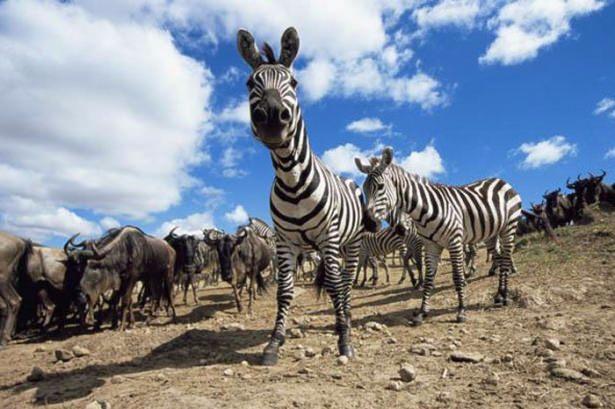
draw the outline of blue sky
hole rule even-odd
[[[296,25],[302,42],[299,59],[295,63],[301,102],[312,146],[335,170],[358,180],[352,160],[355,155],[369,156],[386,144],[395,147],[396,160],[409,170],[430,176],[446,184],[464,184],[490,175],[506,179],[520,192],[526,205],[539,199],[545,189],[562,187],[567,177],[586,171],[615,173],[615,41],[615,8],[606,0],[562,0],[314,1],[118,1],[98,2],[85,0],[69,2],[8,1],[0,4],[0,54],[7,58],[0,65],[0,105],[0,228],[59,246],[72,231],[94,236],[117,224],[137,224],[153,234],[162,234],[175,224],[187,232],[214,225],[230,231],[249,214],[269,221],[268,198],[273,174],[268,152],[252,138],[249,128],[245,84],[249,71],[235,50],[235,31],[242,26],[252,31],[258,42],[269,41],[276,49],[284,27]]]

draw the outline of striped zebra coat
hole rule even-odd
[[[363,231],[363,209],[360,189],[352,181],[344,180],[330,171],[312,151],[310,145],[295,88],[297,84],[290,68],[299,50],[299,38],[295,28],[289,28],[282,35],[280,57],[276,59],[271,48],[266,43],[263,48],[266,60],[261,56],[250,33],[244,30],[239,30],[237,40],[239,52],[253,70],[247,82],[252,130],[255,137],[269,149],[275,175],[270,195],[270,209],[275,228],[278,263],[277,312],[275,324],[270,341],[264,350],[263,363],[269,365],[276,364],[279,347],[284,343],[287,314],[293,297],[293,277],[297,267],[297,255],[304,250],[318,250],[323,257],[323,267],[318,282],[331,297],[335,310],[339,352],[343,355],[352,356],[353,352],[350,341],[350,300],[351,286],[357,266],[361,238]]]
[[[482,180],[463,186],[448,186],[432,183],[423,178],[410,174],[400,167],[392,164],[393,152],[391,148],[385,148],[380,159],[372,158],[370,165],[363,165],[359,159],[354,160],[360,171],[367,174],[363,187],[367,200],[367,214],[376,220],[388,219],[398,223],[402,213],[407,213],[414,222],[418,232],[423,237],[426,255],[426,276],[421,307],[414,319],[415,324],[419,325],[429,311],[429,300],[434,288],[434,280],[442,249],[447,248],[450,254],[455,287],[458,295],[458,306],[457,321],[465,322],[465,306],[464,244],[474,244],[485,241],[488,249],[493,250],[499,243],[500,251],[495,253],[500,273],[498,290],[495,300],[496,304],[505,305],[507,301],[508,274],[511,268],[514,239],[518,219],[521,213],[521,199],[517,192],[505,181],[495,178]]]

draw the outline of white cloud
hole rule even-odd
[[[615,104],[615,100],[609,97],[605,97],[597,103],[597,104],[593,114],[598,115],[611,111],[611,115],[615,114]]]
[[[325,151],[321,157],[323,162],[334,172],[340,175],[344,174],[353,177],[357,177],[361,175],[355,165],[354,158],[358,157],[365,161],[370,157],[374,155],[379,154],[384,146],[378,143],[373,149],[363,150],[351,143],[347,143]]]
[[[237,205],[231,212],[227,212],[224,216],[227,221],[234,223],[239,225],[247,223],[249,220],[249,216],[245,209],[244,209],[242,205]]]
[[[440,83],[432,77],[421,72],[419,72],[410,78],[394,79],[389,86],[389,91],[396,102],[409,102],[419,104],[424,110],[430,110],[439,106],[443,106],[448,104],[448,97],[441,89]]]
[[[525,169],[535,169],[547,165],[554,164],[563,158],[568,155],[573,156],[576,154],[576,144],[569,143],[564,136],[554,136],[554,137],[536,142],[523,143],[516,151],[526,155],[520,166]]]
[[[201,151],[202,134],[209,129],[209,106],[213,77],[206,67],[178,51],[170,34],[165,30],[132,21],[113,22],[93,15],[74,4],[25,0],[0,2],[0,107],[0,133],[2,140],[0,155],[3,171],[0,180],[0,202],[14,196],[23,201],[35,201],[48,214],[56,214],[74,225],[74,230],[95,230],[72,216],[70,209],[89,209],[97,213],[143,218],[152,213],[163,211],[180,201],[182,189],[193,182],[187,170],[207,158]],[[66,229],[35,218],[39,213],[31,213],[31,220],[39,220],[51,234],[66,233]],[[13,219],[15,209],[4,207],[3,218]]]
[[[432,6],[427,6],[421,7],[415,10],[412,15],[418,25],[422,29],[435,28],[447,25],[451,25],[467,27],[472,27],[481,10],[481,2],[478,0],[443,0]]]
[[[222,189],[210,186],[204,186],[200,189],[200,193],[205,197],[205,203],[207,207],[212,208],[216,208],[220,205],[224,203],[224,199],[226,192]]]
[[[246,176],[249,173],[243,169],[239,167],[241,160],[245,155],[246,151],[237,148],[232,146],[230,146],[223,150],[223,153],[219,163],[223,166],[222,173],[223,176],[229,178],[234,178]]]
[[[605,155],[605,159],[615,158],[615,147],[612,147],[607,151]]]
[[[159,237],[164,237],[175,227],[179,227],[175,232],[178,234],[186,234],[195,235],[201,237],[202,235],[202,230],[206,228],[215,228],[215,223],[213,213],[209,211],[199,213],[193,213],[184,218],[178,218],[168,221],[162,223],[160,227],[156,230],[155,235]]]
[[[360,133],[367,133],[381,131],[390,130],[391,126],[383,123],[379,118],[370,117],[366,117],[361,119],[353,121],[346,126],[346,130],[353,132]]]
[[[400,166],[409,172],[415,174],[429,178],[433,178],[436,176],[445,172],[443,161],[439,153],[433,145],[429,144],[421,151],[413,151],[408,156],[400,158],[398,162]]]
[[[225,107],[222,111],[218,116],[217,120],[224,122],[235,122],[249,125],[251,120],[250,115],[249,106],[249,102],[246,98],[245,100],[235,102]]]
[[[107,230],[112,228],[116,228],[121,226],[120,222],[114,218],[107,216],[100,220],[99,224],[100,224],[103,229]]]
[[[489,21],[489,26],[496,29],[496,38],[479,61],[485,64],[500,63],[504,65],[517,64],[527,60],[535,58],[541,49],[554,43],[563,36],[569,33],[571,19],[589,14],[598,10],[605,6],[606,2],[599,0],[516,0],[507,4],[500,9],[496,16]]]
[[[329,93],[333,85],[334,80],[337,74],[336,71],[336,66],[331,62],[325,59],[317,58],[310,62],[305,69],[297,71],[297,76],[301,89],[305,91],[308,100],[315,101],[319,100]]]

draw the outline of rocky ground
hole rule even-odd
[[[395,406],[427,408],[520,408],[615,407],[615,215],[600,215],[595,225],[559,229],[559,243],[549,243],[537,236],[522,240],[516,259],[519,274],[511,278],[512,305],[501,309],[491,307],[497,279],[486,276],[487,268],[482,251],[478,272],[468,285],[468,321],[464,324],[454,324],[456,299],[448,264],[442,264],[433,301],[434,315],[420,327],[409,326],[408,320],[419,305],[420,293],[410,290],[407,282],[353,291],[354,339],[358,357],[348,362],[337,358],[332,314],[328,300],[317,300],[311,286],[299,286],[291,314],[291,334],[276,367],[259,367],[259,357],[271,328],[275,312],[275,291],[257,301],[254,315],[236,314],[229,288],[201,289],[199,306],[179,306],[179,323],[169,325],[163,317],[150,327],[139,326],[125,332],[74,333],[44,340],[16,341],[0,352],[0,408],[17,408],[36,406],[56,408],[289,408],[362,408]],[[399,278],[399,270],[393,268],[393,282]]]

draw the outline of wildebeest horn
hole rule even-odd
[[[580,181],[581,179],[581,174],[578,174],[577,181]]]
[[[573,186],[570,182],[570,178],[568,176],[566,183],[567,188],[572,189],[574,188],[574,184]]]
[[[214,233],[213,229],[207,230],[209,229],[205,229],[204,231],[203,229],[203,240],[209,245],[216,245],[214,244],[218,241],[217,240],[212,237],[213,232]]]
[[[606,175],[606,171],[605,171],[602,169],[601,168],[602,175],[601,175],[598,177],[602,180]]]
[[[101,259],[106,255],[106,251],[100,251],[94,242],[92,242],[91,245],[91,249],[93,253],[93,257],[96,259]]]
[[[171,230],[168,235],[173,238],[177,238],[177,235],[173,232],[179,228],[178,226],[174,226]]]
[[[64,246],[64,251],[67,256],[68,254],[69,246],[76,247],[73,241],[80,233],[76,233],[68,239]]]

